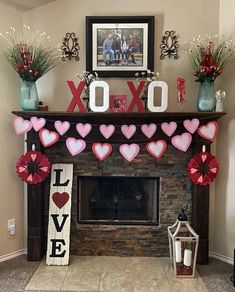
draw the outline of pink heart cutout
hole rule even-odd
[[[86,148],[86,145],[85,141],[84,141],[80,139],[77,140],[77,139],[70,137],[68,139],[67,137],[66,144],[67,148],[72,156],[78,155],[80,153]]]
[[[191,120],[188,119],[183,122],[183,124],[186,130],[188,131],[192,134],[194,134],[198,127],[200,123],[198,119],[195,118]]]
[[[149,125],[145,124],[144,123],[141,127],[141,130],[143,133],[147,138],[151,138],[154,134],[155,133],[157,128],[156,124],[153,124],[153,123]]]
[[[120,145],[119,150],[121,154],[124,158],[130,162],[137,156],[140,150],[140,148],[138,144],[134,144],[135,143],[131,144],[124,144]]]
[[[163,140],[159,140],[154,142],[154,141],[147,143],[146,148],[147,150],[150,154],[158,159],[163,155],[167,147],[167,145],[165,141]]]
[[[191,143],[192,139],[192,138],[191,134],[187,133],[182,133],[184,134],[174,136],[173,138],[172,136],[171,142],[174,147],[184,152],[186,152],[188,149]]]
[[[32,161],[35,161],[37,156],[36,154],[31,154],[31,157]]]
[[[169,123],[165,122],[161,124],[161,128],[164,133],[168,136],[170,137],[175,131],[177,127],[177,126],[176,122],[173,122],[173,121]]]
[[[130,126],[126,125],[122,125],[121,128],[121,130],[124,136],[128,139],[129,139],[135,134],[136,130],[136,126],[134,125],[128,125]]]
[[[69,129],[70,127],[70,123],[67,121],[61,122],[63,121],[56,120],[54,124],[55,128],[57,131],[61,136],[65,134]]]
[[[30,121],[31,121],[33,128],[36,132],[37,132],[42,129],[45,125],[46,124],[46,120],[43,118],[31,117]]]
[[[59,140],[59,136],[57,132],[46,130],[48,129],[41,129],[39,133],[39,137],[41,142],[44,147],[48,147],[54,144]]]
[[[206,158],[207,160],[207,155],[206,154],[202,154],[201,159],[202,157],[202,162],[205,162]]]
[[[207,123],[207,125],[205,125],[201,126],[198,130],[198,134],[202,137],[208,140],[212,141],[216,138],[218,130],[218,123],[214,121]]]
[[[87,136],[90,132],[92,128],[91,124],[87,123],[86,124],[78,123],[76,126],[77,131],[82,138],[83,136],[83,138]]]
[[[107,139],[109,139],[113,134],[115,130],[115,127],[112,125],[106,125],[104,124],[100,126],[100,131],[103,136]]]
[[[94,143],[92,146],[92,150],[96,157],[101,161],[102,161],[108,157],[112,151],[112,145],[111,145],[107,143],[102,143],[104,144],[98,143]]]
[[[26,120],[25,121],[22,117],[16,116],[13,119],[13,126],[16,133],[18,135],[24,134],[30,131],[32,127],[32,123],[30,121]]]

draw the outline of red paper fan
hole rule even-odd
[[[18,160],[16,164],[16,172],[21,179],[23,181],[29,184],[35,184],[40,183],[45,180],[48,175],[50,172],[50,163],[47,157],[39,152],[35,151],[30,151],[25,154],[21,156]]]
[[[189,162],[187,167],[188,171],[188,175],[190,179],[191,179],[193,183],[204,186],[212,183],[216,177],[218,173],[219,167],[218,161],[217,161],[216,157],[207,152],[201,152],[201,153],[194,155]]]

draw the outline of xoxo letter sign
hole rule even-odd
[[[147,104],[148,108],[151,112],[163,112],[167,110],[168,102],[168,85],[163,81],[152,81],[148,86],[148,100]],[[107,82],[103,81],[92,81],[89,88],[90,89],[89,104],[91,111],[96,112],[106,112],[109,108],[109,86]],[[132,112],[135,106],[137,107],[139,112],[144,112],[145,110],[142,103],[140,98],[142,90],[144,89],[145,83],[143,80],[138,85],[136,89],[133,81],[128,81],[127,83],[133,97],[128,108],[128,112]],[[85,85],[84,81],[81,81],[77,88],[75,86],[72,81],[68,81],[68,84],[73,95],[73,98],[71,102],[67,111],[73,111],[76,105],[78,106],[80,112],[86,111],[85,110],[80,98],[83,89],[84,89]],[[154,89],[158,87],[162,89],[161,104],[160,106],[154,106]],[[96,96],[96,87],[103,89],[102,105],[98,106],[96,102],[97,101]]]

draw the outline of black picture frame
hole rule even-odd
[[[154,40],[155,20],[155,16],[86,16],[86,70],[90,72],[97,72],[100,77],[134,77],[136,72],[140,73],[148,71],[147,69],[154,71]],[[124,49],[124,44],[121,48],[119,57],[116,53],[116,61],[114,57],[115,55],[112,49],[105,54],[102,46],[101,45],[103,39],[103,45],[105,38],[101,39],[104,35],[109,36],[110,40],[112,38],[111,42],[113,47],[113,38],[122,39],[122,45],[125,37],[127,46],[126,52]],[[137,46],[135,48],[131,47],[131,40],[135,38],[134,42]]]

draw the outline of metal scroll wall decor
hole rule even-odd
[[[61,47],[62,53],[62,61],[66,61],[67,59],[71,60],[73,58],[77,61],[81,60],[80,59],[79,54],[80,47],[78,42],[78,38],[77,38],[75,33],[73,32],[71,33],[66,33],[65,37],[63,38],[63,42]]]
[[[168,56],[169,60],[171,58],[177,59],[179,58],[178,51],[179,46],[178,39],[177,35],[176,35],[175,31],[165,31],[165,33],[162,37],[162,42],[160,46],[161,52],[160,58],[162,61],[166,57]]]

